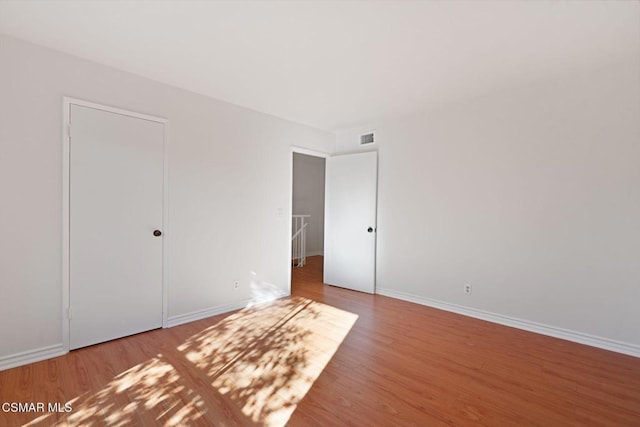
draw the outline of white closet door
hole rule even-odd
[[[162,231],[163,217],[163,157],[164,125],[158,122],[73,104],[70,108],[70,180],[69,199],[70,225],[69,282],[70,314],[70,348],[74,349],[157,328],[162,326],[162,299],[163,237],[154,235]]]
[[[363,153],[337,156],[328,158],[326,164],[325,209],[325,238],[324,279],[325,283],[364,292],[374,293],[375,289],[376,214],[377,194],[377,152]]]

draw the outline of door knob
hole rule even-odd
[[[371,227],[370,227],[366,230],[370,233],[374,232],[373,231],[373,228]]]
[[[153,235],[157,237],[162,235],[162,232],[159,230],[154,230],[153,233]]]

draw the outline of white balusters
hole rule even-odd
[[[295,267],[301,267],[305,265],[306,261],[306,229],[308,225],[307,219],[311,215],[292,215],[292,262]]]

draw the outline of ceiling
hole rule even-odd
[[[0,32],[175,86],[314,127],[335,131],[523,84],[555,74],[574,72],[578,69],[640,56],[640,2],[633,0],[549,1],[545,0],[397,1],[68,1],[22,1],[0,0]]]

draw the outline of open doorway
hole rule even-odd
[[[292,152],[292,216],[291,245],[292,249],[291,260],[291,288],[293,294],[296,287],[312,284],[323,284],[324,232],[325,178],[326,162],[324,157],[296,152]]]

